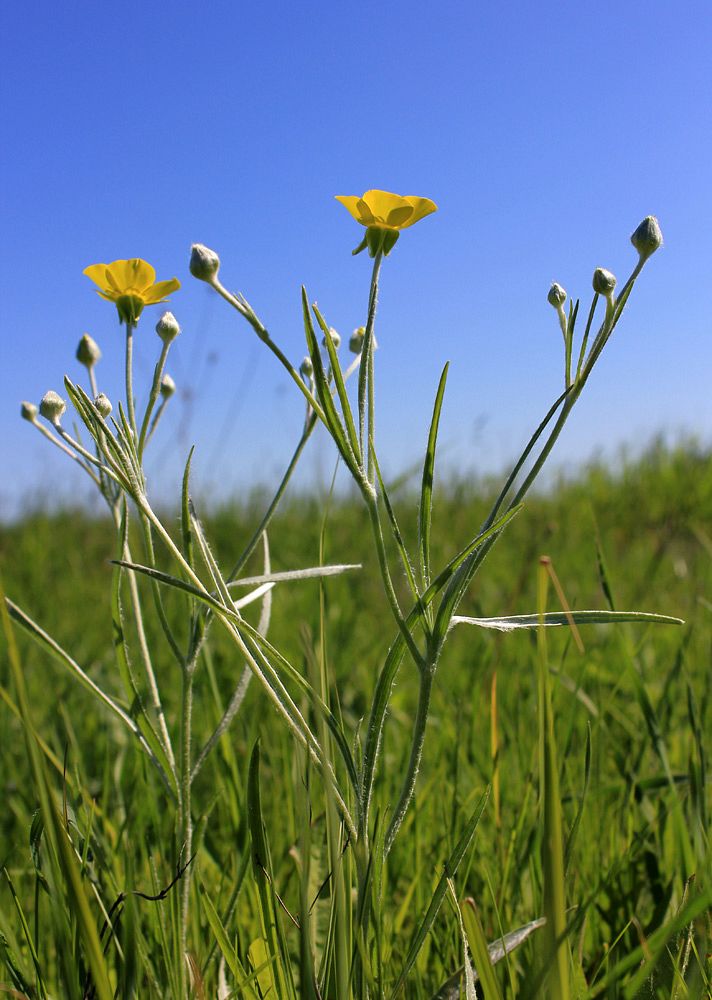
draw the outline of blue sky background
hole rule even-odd
[[[97,297],[81,270],[90,263],[140,255],[154,264],[160,278],[178,276],[184,285],[170,305],[183,327],[168,368],[181,389],[155,443],[150,487],[170,497],[190,443],[196,443],[195,487],[212,500],[279,477],[299,434],[303,406],[288,380],[241,319],[187,271],[190,243],[202,241],[220,252],[224,283],[246,295],[285,352],[298,363],[304,352],[299,295],[301,282],[344,336],[365,320],[370,261],[350,254],[363,232],[332,196],[379,188],[433,198],[440,211],[405,233],[384,266],[378,322],[379,445],[385,468],[393,475],[420,457],[440,368],[452,361],[442,427],[445,462],[458,472],[499,469],[518,452],[562,385],[561,335],[545,294],[554,279],[588,306],[592,270],[605,265],[623,281],[636,260],[629,234],[647,213],[658,215],[667,245],[648,264],[624,318],[554,454],[559,466],[627,444],[637,449],[657,431],[711,438],[712,119],[710,102],[712,7],[704,2],[546,3],[232,3],[5,4],[0,35],[2,167],[0,431],[0,518],[34,498],[81,499],[90,487],[19,415],[19,402],[62,387],[62,375],[81,376],[73,352],[83,331],[91,332],[105,354],[98,371],[101,387],[116,401],[121,391],[123,340],[113,307]],[[161,307],[145,311],[137,335],[137,376],[145,387],[160,343],[152,330]],[[311,443],[299,484],[328,481],[334,453],[323,434]]]

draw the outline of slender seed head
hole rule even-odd
[[[559,309],[562,307],[567,298],[567,294],[564,288],[559,283],[553,282],[547,296],[547,300],[554,308]]]
[[[105,419],[111,414],[113,407],[108,397],[103,393],[99,393],[94,400],[94,404],[98,412],[103,419]]]
[[[646,217],[635,230],[631,236],[631,242],[639,254],[641,259],[644,261],[654,253],[663,243],[663,238],[660,226],[656,217],[651,215]]]
[[[25,401],[21,402],[21,417],[31,423],[35,423],[38,413],[38,408],[35,404]]]
[[[176,389],[176,385],[172,377],[168,374],[165,373],[161,381],[160,390],[160,395],[165,399],[167,399],[174,395]]]
[[[592,284],[595,292],[608,298],[612,295],[617,282],[616,277],[609,270],[602,268],[596,268],[593,275]]]
[[[174,340],[180,332],[180,327],[172,312],[166,310],[159,319],[155,328],[156,332],[163,342],[167,344]]]
[[[59,426],[60,420],[66,409],[66,402],[55,392],[50,390],[43,396],[39,407],[39,411],[42,416],[55,426]]]
[[[309,379],[313,374],[313,364],[311,359],[309,356],[305,356],[300,366],[300,372],[304,378]]]
[[[353,353],[359,355],[362,351],[365,335],[365,326],[360,326],[353,331],[349,341],[349,350]]]
[[[216,277],[220,266],[220,261],[218,256],[215,252],[204,245],[200,244],[192,244],[189,268],[192,275],[198,279],[210,282]]]
[[[88,369],[90,369],[100,360],[102,353],[98,345],[90,335],[85,333],[80,340],[76,352],[76,357],[78,361]]]

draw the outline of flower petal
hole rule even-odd
[[[335,196],[336,200],[340,201],[357,221],[361,222],[360,214],[357,206],[360,200],[358,196]]]
[[[401,224],[400,228],[407,228],[426,216],[437,211],[437,206],[431,199],[414,196],[405,196],[404,200],[413,206],[413,214],[407,221]]]
[[[88,277],[97,285],[101,288],[105,288],[107,286],[106,277],[107,265],[103,263],[99,263],[88,266],[81,272]]]
[[[365,201],[361,198],[357,202],[358,221],[363,225],[368,227],[377,222],[373,214]]]
[[[396,194],[376,189],[368,190],[364,195],[362,199],[368,207],[376,221],[388,225],[388,215],[394,210],[409,204],[404,198]]]
[[[120,289],[125,290],[131,289],[140,292],[152,285],[155,281],[156,275],[155,270],[147,261],[137,258],[125,260],[118,260],[109,265],[107,270],[117,283]]]
[[[386,220],[388,226],[397,229],[399,229],[409,224],[408,221],[413,214],[413,207],[408,204],[391,209]]]
[[[165,300],[168,295],[180,288],[180,281],[176,278],[170,279],[158,282],[143,291],[141,297],[146,305],[154,304]]]

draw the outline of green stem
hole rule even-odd
[[[363,489],[362,494],[366,502],[372,527],[373,535],[378,557],[380,571],[385,591],[391,610],[399,629],[418,668],[422,670],[424,666],[424,659],[408,627],[401,611],[393,585],[388,564],[378,508],[378,503],[374,493]]]
[[[128,418],[130,426],[134,434],[134,440],[137,441],[137,430],[134,401],[133,388],[133,332],[136,326],[127,321],[126,326],[125,378],[125,386]]]
[[[364,337],[359,375],[358,392],[359,436],[361,455],[366,454],[365,436],[366,430],[366,411],[368,395],[368,432],[375,442],[374,388],[373,381],[373,334],[377,304],[379,275],[383,257],[382,251],[378,251],[374,259],[369,296],[367,322]],[[369,482],[374,483],[374,469],[369,447],[368,474]]]
[[[162,350],[154,371],[154,376],[147,406],[142,422],[138,443],[138,450],[139,462],[142,458],[146,443],[152,413],[160,392],[161,381],[171,341],[163,342]]]
[[[413,797],[425,739],[426,727],[436,663],[428,663],[421,673],[417,710],[413,730],[411,749],[407,771],[403,783],[400,797],[386,835],[384,848],[386,856],[390,851]]]
[[[306,386],[301,376],[270,336],[267,330],[251,309],[246,307],[240,300],[226,289],[215,276],[210,283],[217,293],[222,297],[246,319],[261,340],[278,359],[295,383],[321,421],[328,427],[323,410],[316,399]]]
[[[187,863],[191,860],[193,832],[191,806],[191,748],[193,672],[186,669],[182,675],[181,722],[180,813],[180,827],[177,847],[179,863]],[[180,932],[180,951],[179,958],[181,967],[180,978],[182,994],[187,997],[186,979],[185,975],[191,888],[193,866],[188,864],[181,881]]]

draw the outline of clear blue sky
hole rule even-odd
[[[405,233],[384,267],[378,323],[379,446],[391,474],[420,456],[440,367],[452,361],[442,432],[448,461],[458,470],[499,468],[516,453],[562,384],[561,336],[545,294],[554,279],[588,305],[592,268],[605,265],[623,280],[636,259],[628,236],[645,214],[658,215],[667,244],[650,262],[610,346],[555,455],[560,464],[626,443],[635,447],[659,430],[712,436],[711,370],[712,188],[712,8],[707,2],[477,3],[159,3],[77,3],[6,4],[0,34],[3,100],[0,421],[0,517],[31,494],[84,495],[80,475],[19,418],[19,402],[62,387],[63,373],[80,377],[73,350],[85,330],[101,344],[100,384],[114,400],[120,395],[123,342],[113,307],[99,299],[81,270],[90,263],[140,255],[154,264],[160,278],[178,276],[184,285],[171,301],[182,328],[169,369],[188,399],[176,399],[155,448],[152,487],[170,493],[189,444],[197,444],[196,481],[205,496],[276,479],[298,436],[302,407],[286,378],[237,315],[187,272],[189,245],[200,240],[220,252],[224,282],[245,294],[287,354],[298,363],[304,352],[298,288],[303,281],[332,324],[346,336],[364,320],[370,263],[349,255],[363,232],[332,197],[376,187],[435,199],[440,211]],[[161,307],[147,309],[138,330],[137,373],[144,386],[159,342],[152,329]],[[329,478],[333,453],[323,435],[311,443],[301,483]]]

